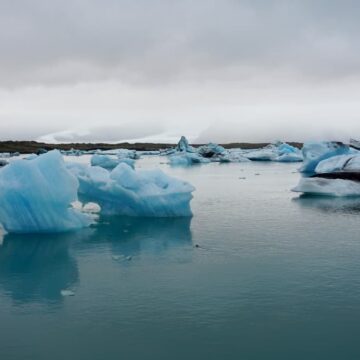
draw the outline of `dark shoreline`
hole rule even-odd
[[[122,149],[126,149],[142,151],[153,151],[175,147],[176,144],[146,143],[119,143],[115,144],[99,143],[82,143],[60,144],[50,144],[33,141],[0,141],[0,153],[4,152],[8,152],[12,153],[17,152],[26,154],[27,153],[36,153],[41,149],[47,150],[47,151],[55,149],[63,150],[67,151],[72,149],[84,151],[94,150],[98,149],[103,150]],[[270,143],[229,143],[227,144],[220,144],[227,149],[235,148],[250,149],[262,148]],[[301,148],[303,143],[294,143],[290,142],[289,144]],[[202,145],[200,144],[195,144],[195,147]]]

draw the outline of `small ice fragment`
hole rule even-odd
[[[64,297],[74,296],[75,294],[76,293],[71,290],[63,289],[65,290],[61,290],[61,295]]]
[[[124,257],[123,255],[113,255],[112,258],[113,260],[118,261],[125,258]]]
[[[98,204],[93,202],[88,202],[90,203],[85,204],[82,210],[85,213],[89,213],[93,214],[102,212],[101,211],[101,207]]]

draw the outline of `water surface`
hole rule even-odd
[[[194,217],[177,219],[103,218],[97,227],[63,235],[7,235],[0,249],[0,360],[17,359],[217,359],[358,359],[360,355],[360,246],[359,227],[360,201],[356,199],[300,198],[289,191],[298,181],[297,164],[247,163],[243,164],[212,164],[187,168],[169,168],[165,163],[160,165],[166,172],[189,181],[197,188],[192,203]],[[136,163],[143,169],[158,166],[166,158],[148,157]],[[65,289],[73,291],[75,296],[65,297],[60,294]]]

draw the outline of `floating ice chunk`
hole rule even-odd
[[[226,155],[221,158],[220,157],[220,162],[224,162],[222,159],[226,158],[227,159],[230,161],[224,161],[227,162],[250,162],[250,160],[246,157],[244,155],[243,151],[238,149],[233,149],[235,150],[230,150],[227,155]]]
[[[113,157],[106,155],[104,155],[94,154],[91,159],[91,165],[94,166],[99,166],[105,169],[114,169],[118,164],[123,162],[127,164],[132,167],[134,167],[135,162],[136,161],[130,158],[124,157],[111,158]]]
[[[225,148],[217,144],[213,143],[209,143],[209,144],[201,146],[197,150],[200,155],[206,158],[212,158],[220,155],[224,155],[228,153],[227,152]]]
[[[92,202],[88,202],[90,203],[85,204],[82,209],[83,212],[86,213],[92,214],[96,214],[101,212],[101,207],[97,204]]]
[[[196,149],[190,146],[186,138],[182,136],[175,150],[169,151],[165,154],[169,156],[170,164],[174,166],[188,166],[196,164],[206,163],[213,162],[234,162],[249,161],[238,153],[231,153],[221,146],[217,144],[211,143],[201,146]]]
[[[297,148],[286,143],[281,143],[276,146],[279,156],[287,154],[297,154],[300,150]]]
[[[4,166],[8,165],[8,161],[3,159],[0,159],[0,167],[4,167]]]
[[[153,156],[160,155],[161,151],[160,153],[160,150],[151,150],[147,151],[138,151],[139,156],[145,155],[149,155]]]
[[[309,142],[304,144],[302,151],[304,159],[304,163],[300,170],[301,172],[308,173],[313,173],[320,162],[331,157],[339,155],[344,155],[349,153],[349,146],[343,144],[338,142]]]
[[[33,153],[34,154],[30,154],[25,157],[24,160],[32,160],[38,157],[38,155]]]
[[[64,297],[75,296],[75,292],[71,290],[65,289],[63,290],[61,290],[61,295]]]
[[[118,164],[122,163],[126,163],[128,165],[133,168],[135,168],[135,160],[130,158],[118,158]]]
[[[276,144],[271,144],[263,148],[250,151],[245,154],[247,158],[253,161],[266,161],[289,162],[299,162],[303,160],[303,157],[299,149],[286,143],[277,142]]]
[[[289,153],[278,156],[275,160],[275,161],[280,162],[301,162],[303,161],[303,157],[301,153],[300,152],[298,153]]]
[[[71,207],[71,203],[77,200],[77,192],[79,184],[76,178],[67,171],[61,155],[58,151],[52,151],[31,161],[19,160],[15,161],[0,170],[0,222],[6,231],[22,233],[43,232],[59,232],[77,229],[90,225],[93,221],[90,216],[82,213]]]
[[[69,156],[80,156],[84,154],[85,152],[81,150],[71,148],[70,150],[63,150],[60,152],[64,155]]]
[[[121,149],[119,149],[116,154],[119,159],[123,159],[126,158],[134,160],[139,159],[140,157],[139,153],[135,150]]]
[[[160,170],[153,170],[149,171],[141,170],[136,171],[126,164],[121,162],[115,169],[110,172],[100,167],[92,167],[81,164],[67,164],[68,168],[72,173],[78,177],[80,184],[79,193],[88,201],[93,201],[99,204],[104,214],[113,214],[133,216],[169,217],[186,216],[191,216],[190,202],[192,198],[192,192],[195,190],[193,186],[186,182],[171,177],[165,174]]]
[[[351,137],[350,142],[350,147],[354,148],[352,149],[360,150],[360,141],[358,140],[352,139]]]
[[[194,153],[195,151],[195,149],[191,146],[190,146],[188,141],[185,136],[181,136],[181,138],[178,143],[175,149],[178,152],[185,152]]]
[[[209,161],[211,160],[202,157],[197,154],[193,153],[181,152],[182,153],[177,153],[169,157],[170,163],[173,166],[188,166],[196,164],[207,163],[211,162]]]
[[[308,178],[301,178],[299,184],[291,191],[312,195],[319,195],[339,197],[354,196],[360,196],[360,182],[340,179],[332,179],[317,177],[310,177]]]
[[[117,159],[111,158],[110,156],[106,155],[100,155],[96,154],[91,157],[91,161],[90,161],[92,166],[99,166],[106,169],[111,169],[115,168],[118,164],[118,163]]]
[[[277,152],[272,147],[270,148],[266,148],[254,150],[247,153],[246,152],[246,156],[249,160],[254,161],[274,161],[278,156]]]
[[[316,166],[315,172],[321,174],[321,173],[344,172],[360,172],[360,155],[349,154],[347,155],[338,155],[322,161]]]

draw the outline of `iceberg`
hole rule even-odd
[[[180,153],[176,153],[172,155],[169,156],[170,164],[170,165],[175,166],[190,166],[195,164],[208,163],[210,162],[210,160],[202,157],[195,153],[192,153],[182,152]]]
[[[302,151],[304,159],[304,162],[302,166],[298,171],[305,173],[314,173],[317,166],[320,162],[331,157],[339,155],[344,155],[350,153],[350,147],[340,142],[309,142],[304,144]]]
[[[118,164],[118,161],[115,159],[107,155],[104,155],[94,154],[91,158],[90,162],[92,166],[99,166],[106,169],[111,169],[115,168]]]
[[[357,150],[360,150],[360,141],[358,140],[353,139],[351,138],[349,142],[350,143],[350,147]]]
[[[38,155],[33,153],[31,154],[30,154],[23,158],[26,160],[32,160],[38,157]]]
[[[201,164],[213,162],[220,162],[224,163],[233,162],[245,162],[249,160],[243,156],[243,154],[239,148],[234,151],[229,151],[220,145],[214,143],[210,143],[201,146],[197,148],[190,146],[186,137],[182,136],[175,149],[170,149],[162,154],[169,156],[170,164],[173,166],[190,166],[196,164]]]
[[[280,155],[274,159],[276,160],[274,161],[281,162],[301,162],[303,161],[303,157],[301,153],[290,153],[286,154]]]
[[[82,164],[72,163],[68,163],[67,167],[78,179],[80,184],[79,191],[80,196],[87,201],[92,201],[100,205],[102,214],[107,215],[119,215],[153,217],[171,217],[192,216],[190,202],[192,198],[192,192],[196,189],[188,183],[169,176],[158,169],[154,170],[135,170],[130,166],[125,163],[120,163],[116,168],[111,171],[99,167],[89,166]]]
[[[319,174],[339,172],[360,172],[360,154],[350,154],[346,155],[342,155],[334,156],[328,159],[323,160],[317,165],[315,169],[315,173]]]
[[[278,156],[274,150],[273,147],[268,147],[261,149],[257,149],[246,153],[245,155],[249,160],[254,161],[274,161],[277,156]]]
[[[217,144],[211,143],[195,148],[189,145],[189,141],[183,135],[175,148],[168,150],[163,154],[169,156],[170,164],[173,166],[190,166],[196,164],[200,164],[214,162],[230,162],[235,161],[237,162],[241,161],[240,156],[230,156],[229,152],[224,148]]]
[[[5,231],[11,233],[59,232],[79,229],[91,225],[94,221],[92,216],[78,211],[71,206],[72,202],[77,201],[78,181],[73,175],[68,172],[60,152],[54,150],[31,160],[16,160],[0,170],[0,223]]]
[[[134,167],[135,162],[136,161],[132,159],[127,157],[120,157],[114,158],[108,155],[104,155],[94,154],[91,158],[90,162],[92,166],[97,166],[101,167],[105,169],[114,169],[119,163],[123,162],[128,164],[129,166]]]
[[[326,142],[307,144],[304,146],[306,156],[304,165],[301,170],[311,171],[312,177],[303,177],[293,191],[314,195],[321,195],[341,197],[352,196],[360,196],[360,153],[356,150],[352,149],[341,143]]]
[[[195,149],[191,146],[190,146],[188,141],[186,137],[182,135],[175,149],[178,152],[185,152],[194,153],[195,151]]]
[[[299,183],[292,191],[299,192],[310,195],[318,195],[340,197],[356,196],[360,196],[360,182],[356,181],[346,180],[337,178],[333,179],[320,177],[306,177],[301,179]]]
[[[221,163],[238,162],[250,162],[250,160],[243,155],[243,151],[239,149],[234,149],[227,151],[227,153],[220,156],[218,158]]]
[[[198,153],[202,156],[206,158],[215,158],[219,156],[222,156],[227,154],[227,150],[223,147],[217,144],[213,143],[209,143],[209,144],[201,146],[197,149]]]
[[[277,142],[276,144],[271,144],[263,148],[250,151],[245,154],[247,158],[253,161],[266,161],[287,162],[299,162],[303,161],[303,157],[301,151],[297,148],[286,143]]]

